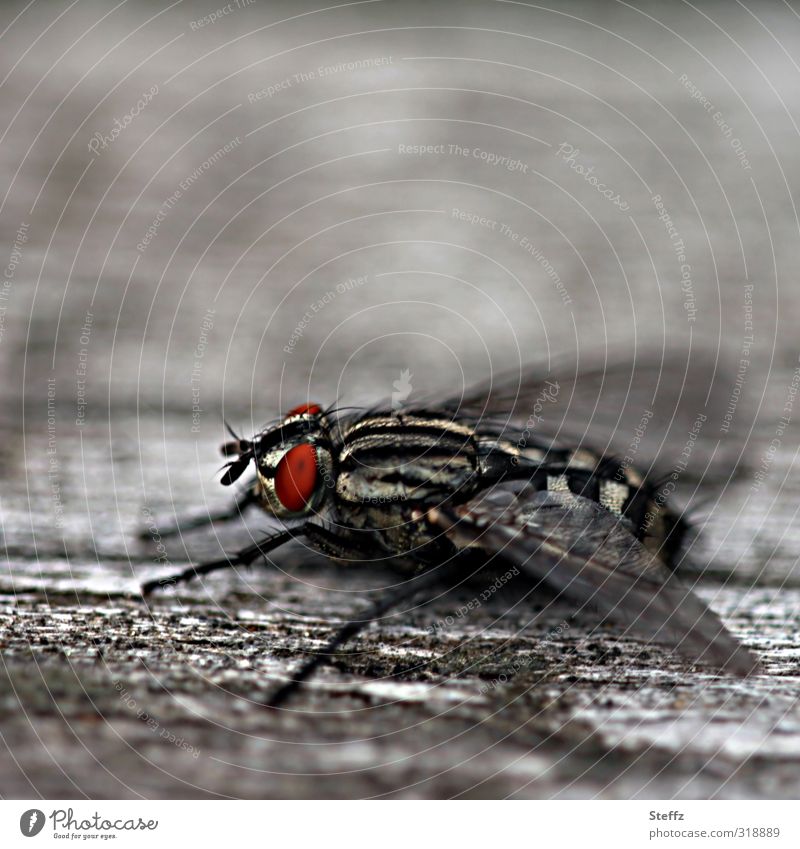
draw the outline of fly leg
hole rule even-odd
[[[258,502],[255,486],[249,488],[229,507],[214,513],[207,513],[202,516],[179,519],[172,524],[162,529],[156,529],[160,537],[179,535],[198,528],[218,523],[231,521],[240,518],[244,511]],[[149,527],[138,534],[140,540],[150,540],[154,535],[154,530]]]
[[[371,529],[362,530],[339,524],[316,522],[309,522],[306,526],[304,533],[316,551],[334,559],[355,560],[360,563],[385,561],[394,554],[386,547],[378,533]]]
[[[335,660],[335,654],[342,645],[360,633],[395,607],[419,594],[426,593],[430,601],[434,587],[447,587],[449,578],[452,585],[454,570],[460,581],[464,573],[463,554],[458,554],[445,563],[431,567],[417,576],[410,578],[398,587],[394,588],[371,606],[361,617],[345,623],[323,649],[304,662],[295,672],[290,680],[280,687],[264,705],[269,708],[278,708],[297,692],[303,684],[319,669]]]
[[[189,581],[197,577],[222,569],[243,565],[249,565],[260,557],[266,557],[269,552],[279,547],[298,535],[298,531],[288,530],[283,530],[275,533],[238,552],[220,559],[196,565],[191,566],[181,572],[165,577],[151,580],[142,584],[141,589],[142,596],[147,596],[155,590],[180,583]]]

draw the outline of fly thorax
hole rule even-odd
[[[443,421],[421,419],[414,417],[376,417],[357,423],[344,434],[344,444],[339,454],[336,494],[342,502],[398,512],[394,508],[428,502],[471,489],[476,485],[477,457],[471,430],[463,426]]]

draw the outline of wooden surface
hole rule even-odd
[[[370,630],[282,712],[267,711],[259,705],[310,649],[318,648],[341,620],[364,608],[370,593],[397,580],[389,571],[366,574],[330,566],[298,549],[286,551],[276,572],[260,565],[236,574],[221,574],[145,602],[135,596],[139,580],[171,570],[153,562],[156,552],[132,534],[143,526],[137,490],[124,484],[136,456],[120,456],[113,465],[89,441],[81,465],[88,475],[64,480],[72,504],[88,503],[90,512],[68,517],[62,544],[43,523],[35,557],[26,511],[5,512],[7,544],[15,552],[0,581],[3,661],[1,775],[6,796],[175,797],[459,796],[572,797],[795,797],[800,769],[800,709],[797,702],[800,592],[796,579],[777,581],[775,571],[757,587],[707,580],[699,592],[765,660],[766,674],[743,680],[691,669],[653,647],[644,647],[589,619],[571,620],[570,609],[511,582],[493,593],[494,576],[472,582],[424,607],[407,608]],[[247,526],[235,526],[185,537],[185,545],[200,556],[211,556],[220,543],[231,550],[249,539]],[[178,507],[191,510],[192,474],[174,482]],[[33,520],[47,516],[49,495],[33,495]],[[167,544],[174,567],[186,562],[179,539]],[[185,441],[169,439],[169,452],[179,458],[189,453]],[[80,444],[63,440],[66,455],[80,454]],[[225,491],[208,500],[224,504]],[[80,520],[89,514],[94,534]],[[22,498],[22,480],[11,494]],[[265,522],[249,522],[253,534]]]
[[[578,4],[567,13],[517,4],[385,2],[299,15],[297,4],[257,3],[199,30],[190,21],[216,7],[179,4],[149,24],[150,4],[128,4],[107,17],[88,4],[53,4],[20,15],[0,48],[3,269],[13,264],[0,337],[0,499],[4,560],[0,569],[0,793],[4,797],[290,797],[795,798],[800,787],[800,559],[797,400],[787,409],[798,364],[797,71],[800,26],[794,6],[763,7],[763,27],[745,7]],[[358,639],[283,712],[267,712],[259,704],[315,648],[396,576],[336,567],[295,547],[275,558],[279,567],[220,574],[144,602],[135,594],[140,581],[248,544],[268,523],[263,517],[165,541],[167,558],[137,537],[148,509],[158,525],[228,503],[217,477],[223,416],[246,432],[301,401],[356,403],[390,396],[401,373],[411,371],[412,400],[440,387],[449,392],[519,361],[567,352],[595,366],[609,350],[687,350],[698,343],[722,352],[715,380],[733,398],[740,350],[750,332],[755,336],[744,383],[760,414],[736,421],[753,427],[739,475],[691,469],[700,484],[681,482],[702,529],[686,576],[739,637],[764,659],[765,673],[743,681],[694,669],[511,582],[476,606],[493,576],[387,618]],[[453,143],[518,159],[528,171],[496,167],[471,155],[406,155],[399,145]],[[687,246],[697,317],[690,322],[673,240],[652,198],[658,193]],[[556,153],[567,142],[630,204],[624,215]],[[160,93],[97,157],[86,147],[95,132],[107,133],[154,83]],[[368,68],[339,70],[250,99],[296,73],[368,58]],[[505,224],[540,250],[537,257],[499,229],[458,219],[456,208]],[[748,150],[748,171],[713,116],[716,110]],[[138,247],[164,204],[189,177],[143,250]],[[80,425],[77,371],[85,367],[87,404]],[[715,105],[709,113],[681,80],[682,74]],[[664,377],[703,386],[709,377],[692,372]],[[0,31],[24,8],[5,5]],[[567,288],[566,304],[547,264]]]

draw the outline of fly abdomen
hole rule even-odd
[[[549,465],[537,473],[533,481],[539,488],[554,492],[568,492],[593,500],[610,513],[625,521],[635,536],[641,541],[669,567],[674,568],[688,529],[685,519],[673,509],[648,481],[640,478],[638,485],[630,484],[628,476],[621,476],[613,470],[620,468],[612,461],[603,459],[593,471],[569,466]]]

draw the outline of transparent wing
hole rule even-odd
[[[654,355],[612,362],[595,361],[585,368],[563,362],[547,367],[535,363],[514,371],[501,373],[465,391],[442,399],[431,396],[414,404],[411,411],[432,410],[473,419],[513,436],[528,431],[531,435],[574,447],[586,447],[602,454],[617,456],[646,471],[652,468],[660,475],[678,467],[685,480],[723,472],[726,478],[742,460],[747,430],[747,408],[740,389],[733,386],[736,372],[713,353],[697,352],[665,357]]]
[[[758,670],[758,661],[726,629],[717,616],[634,537],[625,524],[592,501],[568,493],[538,492],[523,481],[500,483],[467,504],[436,509],[428,513],[429,519],[460,547],[477,546],[490,554],[504,557],[581,606],[589,605],[644,640],[665,644],[692,662],[700,662],[743,675]]]

